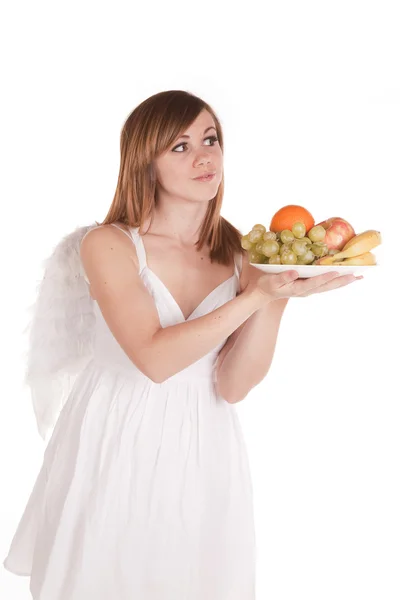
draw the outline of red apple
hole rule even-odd
[[[348,241],[356,235],[354,230],[350,223],[344,219],[339,217],[334,217],[317,224],[323,227],[326,231],[324,242],[327,246],[329,250],[334,249],[341,250],[346,245]]]

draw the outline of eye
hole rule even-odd
[[[212,142],[212,146],[214,146],[217,141],[218,143],[218,138],[214,135],[206,138],[204,139],[207,140],[211,140]],[[184,142],[175,147],[172,151],[175,152],[177,148],[179,148],[182,146],[186,146],[188,142]],[[181,153],[183,152],[178,152]]]

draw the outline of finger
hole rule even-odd
[[[308,295],[309,293],[313,293],[314,289],[315,289],[333,280],[339,276],[339,272],[330,272],[319,276],[316,276],[301,280],[294,283],[294,287],[295,295],[298,296]]]
[[[282,273],[278,275],[277,274],[276,284],[278,288],[282,287],[291,283],[299,278],[299,275],[297,271],[293,270],[287,270]]]
[[[358,279],[354,275],[350,274],[351,275],[347,275],[339,276],[330,281],[323,284],[314,289],[311,290],[304,295],[311,295],[315,293],[320,293],[332,290],[349,284]]]

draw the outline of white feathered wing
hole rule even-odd
[[[39,433],[43,439],[54,426],[78,375],[92,357],[95,326],[94,301],[90,295],[80,256],[80,243],[87,232],[99,224],[95,224],[83,227],[79,227],[63,238],[43,264],[45,271],[39,286],[36,300],[29,310],[34,313],[25,331],[29,333],[26,369],[24,383],[30,386],[34,412]]]

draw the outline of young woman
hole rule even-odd
[[[251,481],[245,445],[234,406],[266,375],[271,363],[282,314],[289,297],[305,296],[346,285],[355,278],[328,275],[297,281],[296,271],[270,276],[251,266],[240,243],[241,232],[220,216],[223,194],[223,136],[220,122],[211,107],[199,98],[182,91],[168,91],[148,98],[130,114],[121,132],[121,163],[117,189],[109,212],[103,223],[82,229],[62,247],[70,252],[63,262],[53,262],[53,271],[59,274],[62,263],[73,281],[83,279],[73,270],[72,241],[76,244],[85,279],[72,307],[65,298],[72,293],[72,282],[64,293],[47,292],[47,307],[52,306],[48,295],[65,300],[59,317],[66,327],[46,344],[31,350],[37,375],[39,362],[53,365],[46,372],[68,375],[67,352],[89,359],[78,372],[65,401],[36,387],[34,404],[40,432],[50,427],[61,404],[62,408],[44,455],[44,462],[3,566],[12,572],[29,576],[33,600],[254,600],[256,552]],[[54,325],[43,307],[36,323],[39,334]]]

